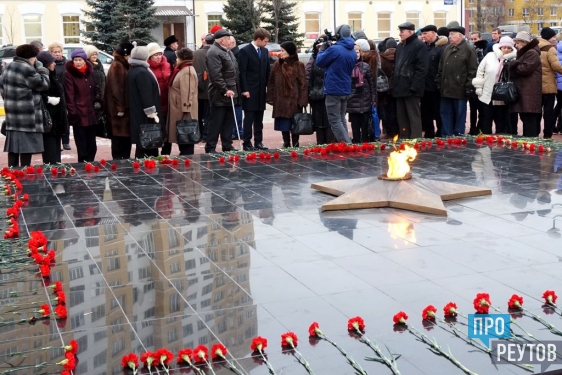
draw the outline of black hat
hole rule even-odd
[[[540,34],[542,39],[548,40],[555,36],[556,36],[556,32],[552,29],[549,27],[545,27],[541,30]]]
[[[290,55],[295,55],[297,52],[297,47],[294,42],[290,41],[287,41],[280,44],[281,49],[282,48]]]
[[[214,38],[212,34],[207,34],[204,39],[206,45],[212,45],[214,42]]]
[[[47,67],[52,64],[55,60],[55,59],[51,54],[51,53],[46,51],[42,51],[37,55],[37,59],[42,63],[44,67]]]
[[[413,23],[409,22],[405,22],[403,23],[398,25],[399,30],[400,29],[404,29],[408,30],[415,31],[415,25]]]
[[[164,40],[164,45],[167,46],[168,46],[179,41],[178,40],[175,36],[176,35],[172,35],[170,36]]]
[[[460,26],[456,27],[449,28],[449,32],[458,32],[462,34],[463,35],[465,35],[466,31],[464,27]]]
[[[449,37],[449,29],[446,27],[439,27],[441,28],[437,29],[437,33],[440,37],[441,36]]]
[[[434,25],[427,25],[424,27],[420,29],[422,30],[419,30],[423,33],[424,32],[434,31],[432,32],[437,32],[437,27]]]
[[[21,58],[28,59],[34,57],[38,55],[40,51],[39,50],[36,46],[29,44],[24,44],[17,47],[15,52],[16,56]]]
[[[124,57],[126,56],[130,56],[131,52],[134,47],[134,45],[130,43],[126,42],[123,42],[125,43],[121,43],[116,49],[115,47],[115,52]]]
[[[222,38],[226,36],[232,36],[232,34],[228,31],[225,29],[220,29],[215,32],[213,36],[215,40]]]
[[[387,38],[385,42],[385,49],[393,48],[397,48],[397,43],[395,39],[393,38]]]

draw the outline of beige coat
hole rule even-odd
[[[556,47],[543,38],[537,38],[539,42],[540,55],[542,68],[542,94],[557,94],[557,85],[555,73],[562,73],[562,67],[557,56]]]
[[[176,122],[183,118],[187,119],[187,113],[191,113],[191,119],[198,120],[198,81],[197,74],[193,66],[186,66],[179,71],[175,77],[173,82],[169,90],[168,113],[167,121],[168,143],[177,143],[176,130]]]

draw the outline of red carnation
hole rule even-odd
[[[165,364],[166,366],[173,360],[174,356],[173,353],[168,350],[164,348],[159,348],[155,354],[159,359],[159,363],[164,366]]]
[[[492,304],[490,300],[490,297],[488,293],[478,293],[473,303],[476,311],[478,313],[488,314],[489,310],[489,308]]]
[[[63,291],[59,291],[58,293],[57,291],[57,297],[53,299],[56,301],[58,301],[59,304],[64,304],[66,301],[66,297],[64,292]]]
[[[50,265],[46,264],[41,264],[40,267],[40,272],[43,278],[44,277],[49,277],[51,272],[51,270]]]
[[[452,317],[456,316],[458,313],[456,309],[457,309],[457,305],[453,302],[449,302],[443,307],[445,317],[451,316]]]
[[[425,307],[422,313],[422,319],[433,320],[435,319],[437,310],[433,305],[427,305],[429,306]]]
[[[36,311],[41,314],[45,317],[49,316],[50,312],[50,308],[49,304],[44,304],[40,306],[40,310]]]
[[[220,157],[219,158],[219,163],[224,163],[225,162],[225,158],[222,156]]]
[[[298,344],[298,339],[295,333],[291,332],[287,332],[281,335],[282,342],[281,340],[281,346],[284,347],[295,348]]]
[[[556,292],[552,290],[548,290],[544,292],[542,298],[546,300],[545,301],[546,304],[555,305],[557,298]]]
[[[359,316],[355,316],[357,317],[350,318],[348,321],[348,330],[351,331],[364,331],[365,327],[364,320]]]
[[[152,352],[149,351],[144,353],[141,356],[141,361],[143,362],[144,366],[149,368],[151,367],[155,367],[155,365],[153,364],[157,359],[156,354]]]
[[[36,264],[42,264],[44,259],[42,255],[38,253],[32,253],[31,256],[31,258],[33,258]]]
[[[267,346],[267,339],[260,336],[256,336],[252,341],[251,346],[251,350],[254,351],[263,351]]]
[[[394,325],[395,324],[406,324],[408,317],[406,313],[402,311],[399,312],[393,316]]]
[[[29,199],[29,195],[27,194],[23,194],[23,198],[22,196],[23,201],[28,201]]]
[[[105,166],[106,164],[106,160],[105,159],[101,159],[100,162],[101,165]]]
[[[139,360],[137,356],[133,353],[130,353],[122,357],[122,367],[125,368],[129,368],[135,371],[139,364]]]
[[[279,152],[274,152],[273,157],[276,159],[278,159],[280,156]]]
[[[508,307],[511,309],[521,309],[523,306],[523,297],[516,294],[513,294],[509,300],[508,303]]]
[[[55,309],[55,313],[59,319],[63,319],[67,317],[67,310],[65,306],[63,305],[58,305]]]
[[[75,369],[76,365],[76,363],[75,358],[73,353],[67,352],[65,355],[65,359],[60,362],[56,363],[59,365],[62,365],[65,369],[70,371]]]
[[[177,358],[177,362],[180,363],[184,363],[191,364],[191,359],[193,352],[191,349],[187,348],[186,349],[182,349],[178,351]]]
[[[199,345],[193,350],[192,357],[195,362],[206,363],[208,359],[208,349],[207,347],[203,345]]]
[[[56,281],[51,287],[53,288],[53,292],[54,294],[58,293],[58,292],[63,290],[63,287],[61,282],[60,281]]]
[[[97,165],[95,165],[94,168],[94,172],[99,172],[100,171],[100,167]]]
[[[31,166],[28,166],[26,169],[26,173],[29,174],[34,174],[35,172],[35,168]]]
[[[65,351],[69,352],[73,354],[76,354],[78,350],[78,345],[77,341],[73,339],[73,340],[70,341],[69,345],[68,345],[64,347]]]
[[[93,169],[93,165],[90,163],[86,163],[84,167],[86,172],[91,172]]]
[[[295,151],[292,151],[291,153],[291,157],[297,157],[298,155],[299,154]]]
[[[178,165],[179,163],[178,159],[172,159],[172,165]]]
[[[309,335],[312,336],[318,336],[318,335],[323,333],[320,329],[319,325],[317,322],[313,322],[309,328]]]
[[[111,166],[112,171],[113,170],[116,170],[117,168],[117,164],[113,163]]]
[[[184,165],[187,166],[191,165],[190,164],[190,159],[185,159],[184,161]]]
[[[225,357],[227,353],[227,348],[222,344],[220,343],[216,343],[218,344],[213,345],[211,349],[211,355],[213,360],[217,359],[225,359]]]
[[[140,162],[136,161],[134,161],[133,164],[133,168],[140,168]]]

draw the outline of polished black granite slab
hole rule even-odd
[[[504,310],[511,293],[523,295],[527,309],[543,315],[541,297],[544,289],[562,290],[562,236],[562,153],[528,155],[507,149],[471,146],[460,148],[423,151],[412,164],[413,176],[487,187],[493,190],[492,196],[446,202],[447,218],[393,209],[378,209],[320,212],[320,206],[334,197],[310,189],[311,182],[374,176],[386,171],[387,153],[377,152],[368,156],[333,155],[325,159],[282,155],[279,160],[227,163],[206,155],[194,155],[190,167],[165,165],[151,171],[133,169],[129,161],[117,161],[117,169],[88,173],[78,164],[76,176],[44,176],[22,182],[31,199],[19,218],[22,231],[42,230],[59,256],[50,281],[62,281],[67,296],[69,316],[65,321],[50,321],[29,325],[8,324],[0,327],[0,360],[14,362],[9,353],[48,346],[59,346],[75,338],[79,343],[77,375],[121,374],[121,357],[131,351],[137,354],[164,347],[176,354],[179,349],[222,342],[228,348],[230,359],[247,374],[267,374],[267,367],[251,358],[250,342],[258,334],[269,340],[268,357],[278,374],[305,374],[305,370],[292,356],[281,353],[280,334],[293,330],[299,337],[299,348],[316,374],[353,374],[353,370],[328,342],[309,342],[307,329],[314,320],[320,323],[322,330],[349,352],[369,374],[391,374],[384,365],[363,360],[373,353],[347,332],[347,319],[360,314],[366,321],[366,336],[402,355],[397,364],[403,374],[448,374],[463,373],[446,360],[433,354],[410,334],[394,332],[392,316],[401,310],[409,314],[411,324],[423,331],[421,310],[431,303],[441,312],[446,302],[455,301],[463,313],[473,313],[472,302],[477,292],[489,292],[493,303]],[[433,329],[426,333],[451,350],[457,359],[478,374],[517,374],[528,373],[512,365],[493,366],[488,357],[441,329]],[[0,285],[2,306],[16,301],[4,292],[8,290],[28,291],[41,286],[39,281],[21,282],[4,278]],[[551,340],[558,338],[527,317],[517,321],[540,339]],[[23,359],[34,364],[60,356],[59,350],[46,350]],[[552,313],[547,319],[562,328],[562,317]],[[213,371],[223,375],[230,372],[218,365]],[[40,287],[39,293],[34,298],[46,298]]]

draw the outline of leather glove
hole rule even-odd
[[[157,123],[159,123],[159,119],[156,112],[148,115],[147,116],[148,118],[152,118]]]
[[[60,102],[60,97],[50,97],[49,95],[48,100],[48,104],[55,106],[59,104]]]
[[[94,109],[96,110],[100,110],[102,107],[100,103],[99,102],[95,102],[94,105]]]
[[[117,116],[120,117],[124,116],[124,112],[119,112],[118,111]]]

